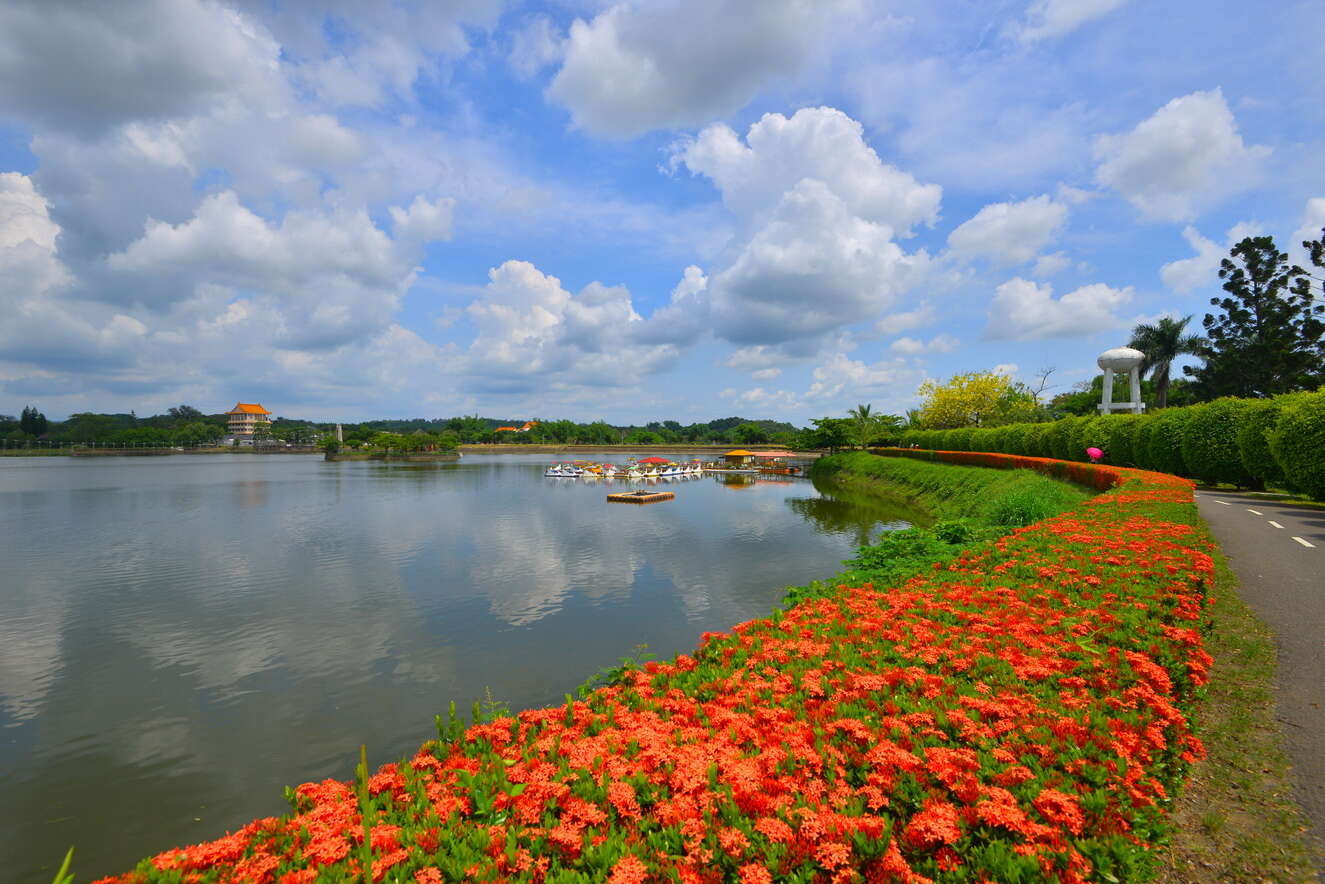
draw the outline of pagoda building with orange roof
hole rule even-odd
[[[240,402],[231,410],[227,412],[228,420],[228,432],[237,438],[250,440],[256,435],[260,433],[264,434],[269,429],[271,422],[270,418],[271,412],[265,409],[261,404]]]
[[[509,426],[501,426],[494,429],[493,433],[504,432],[514,432],[523,433],[528,432],[534,427],[538,425],[539,421],[527,421],[521,427]]]

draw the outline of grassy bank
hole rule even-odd
[[[958,469],[942,464],[907,458],[885,458],[862,452],[847,452],[820,458],[810,471],[811,478],[824,479],[857,488],[870,488],[886,494],[904,493],[915,505],[929,512],[936,521],[963,520],[975,526],[994,526],[1019,527],[1059,513],[1084,501],[1091,494],[1087,490],[1026,469],[1012,470],[967,466]]]
[[[432,884],[455,880],[759,882],[786,881],[1141,881],[1153,878],[1168,831],[1171,796],[1204,750],[1188,724],[1209,667],[1198,628],[1213,572],[1209,540],[1198,528],[1189,482],[1152,473],[1085,467],[1113,489],[890,587],[853,585],[705,638],[696,653],[627,670],[617,682],[564,705],[464,724],[450,716],[413,758],[345,782],[327,781],[290,790],[291,814],[260,820],[223,839],[150,857],[119,881],[375,881]],[[1007,458],[1008,465],[1054,468],[1050,463]]]
[[[910,459],[886,459],[863,452],[848,452],[825,457],[815,463],[809,472],[816,485],[896,502],[928,515],[924,523],[902,530],[885,532],[873,545],[860,548],[855,558],[844,563],[846,570],[832,577],[789,588],[784,602],[789,605],[814,597],[832,594],[840,585],[892,586],[958,557],[967,549],[993,540],[1015,529],[1062,512],[1084,501],[1090,492],[1029,470],[1012,471],[983,467],[945,465]]]

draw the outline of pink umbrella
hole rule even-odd
[[[1103,456],[1104,452],[1097,447],[1088,447],[1085,452],[1091,460],[1092,463],[1098,463]]]

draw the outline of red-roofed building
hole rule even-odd
[[[271,423],[269,411],[259,404],[241,402],[228,412],[228,433],[242,439],[246,438],[251,440],[255,434],[268,430]]]
[[[533,427],[538,425],[538,421],[527,421],[521,427],[507,426],[498,427],[492,432],[529,432]]]

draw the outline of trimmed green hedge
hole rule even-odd
[[[1190,409],[1191,415],[1181,441],[1183,458],[1191,477],[1208,484],[1225,483],[1246,487],[1253,483],[1253,477],[1243,463],[1237,440],[1239,426],[1250,404],[1247,400],[1227,397]]]
[[[1325,390],[1296,393],[1265,400],[1225,398],[1200,405],[1166,409],[1150,415],[1120,414],[1067,418],[1047,423],[941,430],[908,429],[899,444],[933,450],[990,452],[1084,462],[1089,446],[1102,449],[1105,463],[1175,474],[1206,482],[1258,488],[1268,484],[1280,485],[1325,501]]]
[[[1289,487],[1307,494],[1318,500],[1325,500],[1325,392],[1297,398],[1286,404],[1277,423],[1267,434],[1271,451],[1283,472]]]
[[[1192,415],[1189,409],[1175,409],[1164,409],[1151,418],[1152,428],[1145,454],[1147,469],[1177,475],[1189,475],[1182,454],[1182,437]]]

